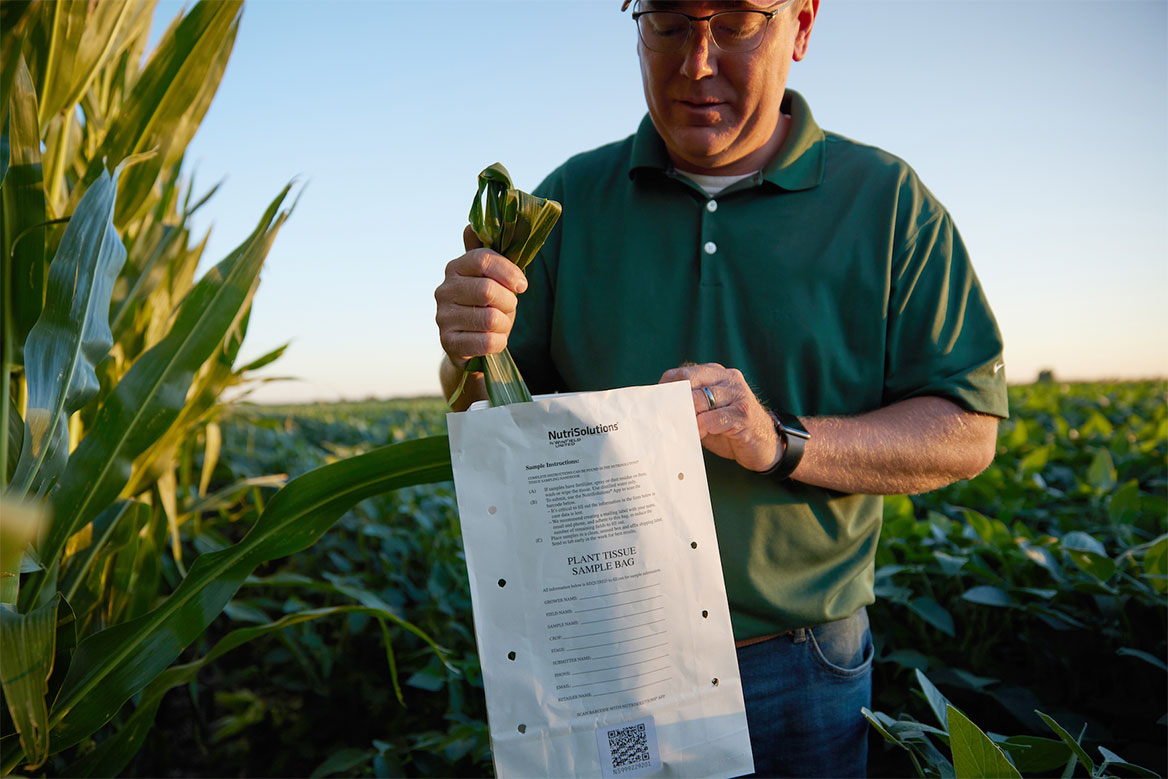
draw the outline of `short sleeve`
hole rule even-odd
[[[508,348],[532,394],[545,394],[565,390],[564,383],[555,367],[551,354],[551,341],[555,287],[555,270],[558,265],[562,231],[558,223],[538,254],[525,270],[530,287],[519,296],[514,325],[508,341]],[[540,184],[533,194],[563,203],[559,176],[555,172]]]
[[[893,264],[888,308],[885,377],[883,395],[884,405],[911,397],[940,396],[951,400],[965,409],[1006,418],[1008,413],[1002,336],[957,230],[943,209],[922,225]]]

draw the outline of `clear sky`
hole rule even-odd
[[[616,0],[328,0],[248,0],[224,82],[188,152],[201,191],[223,177],[226,183],[195,219],[196,229],[213,228],[206,258],[217,262],[246,237],[273,196],[294,176],[307,186],[267,259],[242,358],[254,357],[288,340],[293,345],[265,374],[299,377],[267,386],[254,397],[274,401],[438,394],[439,348],[432,296],[447,261],[458,254],[478,171],[497,160],[509,168],[517,187],[529,190],[568,156],[629,135],[645,113],[632,22]],[[788,86],[807,97],[820,126],[903,156],[953,214],[1004,333],[1009,380],[1029,382],[1045,367],[1064,378],[1168,376],[1168,4],[1162,0],[823,0],[807,59],[793,66]],[[155,18],[156,35],[184,4],[160,0]]]

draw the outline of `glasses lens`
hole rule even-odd
[[[741,52],[753,50],[759,46],[765,34],[769,20],[765,14],[759,12],[743,11],[741,12],[727,12],[715,14],[710,21],[711,32],[714,41],[721,49],[731,52]]]
[[[638,29],[643,42],[650,50],[663,53],[676,52],[684,46],[689,36],[690,21],[684,14],[669,12],[644,12],[637,19]]]

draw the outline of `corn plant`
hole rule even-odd
[[[214,191],[198,198],[181,170],[184,151],[213,98],[230,56],[242,9],[242,0],[203,1],[175,20],[145,64],[141,65],[154,2],[14,0],[0,4],[0,248],[3,312],[0,346],[0,494],[5,518],[0,533],[0,671],[4,701],[0,717],[0,768],[35,770],[70,747],[89,744],[71,765],[61,756],[53,764],[69,775],[118,773],[133,755],[165,690],[192,677],[203,663],[257,635],[283,628],[282,622],[231,636],[199,662],[171,668],[181,653],[225,607],[256,565],[309,546],[355,501],[395,487],[450,477],[445,438],[405,443],[304,474],[275,494],[243,541],[184,563],[180,541],[183,522],[257,484],[256,480],[207,496],[219,442],[217,423],[223,390],[246,381],[248,371],[279,357],[280,348],[250,365],[236,366],[262,264],[292,207],[285,207],[290,185],[271,201],[252,234],[196,282],[194,278],[207,239],[192,241],[189,219]],[[384,609],[365,609],[382,624],[409,625]],[[204,460],[196,489],[192,464],[196,448]],[[303,621],[341,612],[333,610],[298,615]],[[121,713],[116,727],[93,735]],[[121,710],[137,694],[132,712]]]
[[[558,220],[563,208],[558,202],[534,196],[513,187],[509,173],[501,163],[494,163],[478,175],[478,188],[469,213],[470,224],[484,248],[494,249],[523,270],[535,257]],[[469,372],[482,371],[490,404],[494,406],[530,401],[532,397],[509,351],[505,348],[501,353],[478,356],[468,362],[461,382],[449,402],[451,406],[461,393]]]

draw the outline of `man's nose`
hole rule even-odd
[[[716,46],[713,42],[708,20],[700,22],[693,22],[690,37],[684,50],[684,58],[681,69],[681,75],[694,80],[698,80],[712,76],[716,74],[714,58]]]

